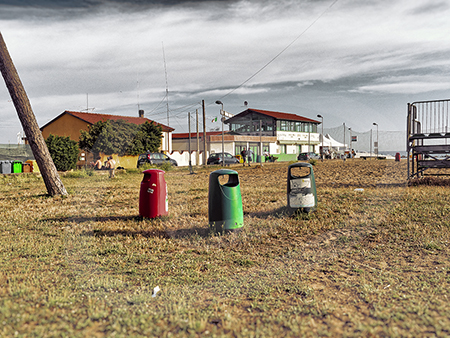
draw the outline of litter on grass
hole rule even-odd
[[[153,289],[152,296],[152,297],[156,297],[158,292],[160,291],[160,290],[159,286],[157,286]]]

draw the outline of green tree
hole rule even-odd
[[[54,135],[50,134],[48,138],[45,141],[50,154],[56,167],[57,171],[65,171],[75,169],[78,157],[79,152],[78,143],[68,137]]]
[[[156,123],[147,121],[143,124],[139,126],[139,130],[136,134],[133,141],[133,145],[131,150],[130,155],[136,155],[147,152],[157,152],[161,145],[162,134],[162,130],[161,126],[157,125]]]
[[[89,126],[89,131],[81,130],[80,131],[81,133],[79,141],[79,148],[82,149],[86,150],[91,151],[98,137],[107,123],[107,121],[101,121]]]
[[[115,121],[109,120],[104,122],[102,121],[90,126],[88,132],[82,130],[79,143],[79,147],[95,154],[102,152],[106,154],[131,155],[137,155],[148,150],[153,152],[157,151],[161,144],[162,132],[161,127],[152,122],[147,122],[142,125],[136,125],[120,120]]]

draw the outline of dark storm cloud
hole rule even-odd
[[[186,5],[193,5],[206,2],[218,2],[216,3],[235,2],[231,0],[191,0],[187,1],[181,0],[108,0],[60,0],[56,1],[52,0],[0,0],[0,6],[5,5],[19,7],[30,7],[54,9],[69,8],[84,8],[93,7],[101,5],[113,5],[115,4],[137,6],[163,6]]]
[[[409,11],[410,14],[417,15],[438,14],[448,10],[450,8],[450,4],[446,1],[429,1],[429,2],[425,4],[421,4],[414,8]]]
[[[175,119],[179,116],[184,126],[187,109],[196,109],[203,98],[211,115],[219,109],[214,101],[223,97],[226,110],[235,113],[242,110],[244,101],[249,101],[250,107],[296,113],[311,117],[320,114],[326,116],[327,125],[353,122],[355,128],[367,128],[367,118],[395,129],[404,128],[404,102],[420,94],[423,100],[429,94],[433,99],[450,89],[450,43],[446,33],[450,30],[449,9],[443,1],[416,0],[374,1],[339,0],[304,0],[180,1],[98,0],[62,1],[0,0],[0,25],[3,36],[32,102],[40,125],[44,124],[66,109],[78,110],[85,109],[87,93],[90,105],[99,112],[134,115],[138,104],[159,122],[165,123],[166,110],[160,104],[165,96],[167,70],[169,101]],[[0,117],[15,115],[5,88],[0,88]],[[15,139],[16,128],[0,129],[0,143],[7,143],[6,134],[12,129],[10,139]]]

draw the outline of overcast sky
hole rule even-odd
[[[29,97],[39,125],[43,125],[65,110],[90,110],[98,113],[137,116],[138,106],[145,111],[146,117],[175,128],[175,132],[187,132],[187,114],[201,108],[201,101],[206,100],[207,129],[221,126],[211,122],[221,108],[213,102],[221,100],[226,111],[235,114],[244,110],[244,100],[252,108],[294,113],[317,120],[317,114],[323,115],[325,128],[346,125],[356,131],[369,131],[377,121],[381,130],[405,130],[407,102],[449,98],[450,80],[450,2],[437,0],[379,0],[375,1],[341,0],[158,1],[131,0],[127,1],[91,0],[82,1],[16,0],[0,0],[0,30]],[[17,143],[17,134],[22,128],[3,80],[0,89],[0,143]],[[166,82],[169,90],[168,103],[166,99]],[[170,118],[167,122],[167,104]]]

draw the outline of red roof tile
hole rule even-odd
[[[264,110],[256,109],[250,109],[250,108],[230,118],[230,120],[240,115],[240,114],[244,114],[246,115],[253,112],[262,114],[268,116],[272,117],[278,120],[282,120],[297,121],[305,122],[322,123],[319,121],[300,116],[295,114],[289,113],[277,112]]]
[[[173,133],[172,135],[172,139],[188,139],[189,137],[189,133]],[[215,131],[211,132],[206,132],[207,137],[208,136],[212,136],[219,135],[223,132],[219,131]],[[196,132],[191,132],[191,138],[196,138]],[[203,132],[199,132],[199,137],[201,137],[203,136]],[[226,134],[230,131],[224,131],[224,134]]]
[[[94,124],[100,121],[114,120],[115,121],[119,120],[123,120],[129,123],[140,125],[146,122],[153,122],[161,126],[164,132],[172,131],[175,129],[165,125],[155,122],[147,118],[141,117],[123,116],[117,115],[103,114],[82,112],[70,111],[65,111],[54,119],[42,127],[43,128],[64,114],[68,114],[75,117],[80,119],[90,124]]]

